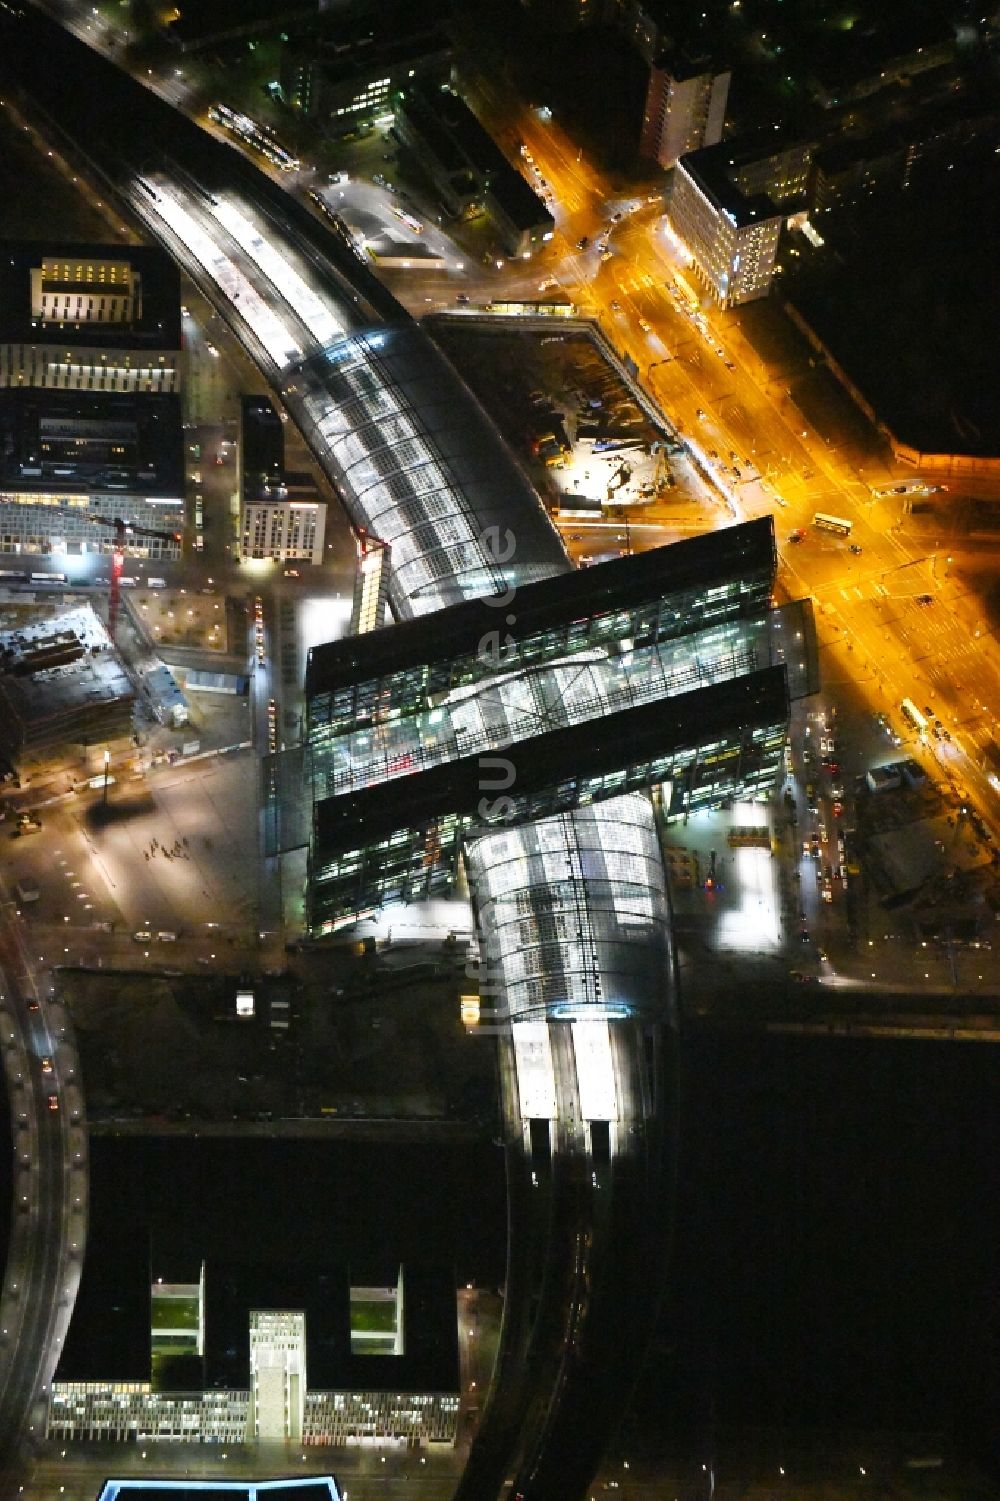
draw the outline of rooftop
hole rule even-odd
[[[268,480],[275,481],[282,475],[284,463],[284,437],[283,426],[271,402],[264,396],[242,396],[241,401],[240,452],[243,498],[249,501],[267,498]]]
[[[302,1479],[286,1479],[243,1481],[214,1478],[205,1480],[187,1478],[179,1479],[106,1480],[97,1501],[254,1501],[258,1497],[265,1496],[274,1501],[341,1501],[341,1495],[333,1476]]]
[[[788,702],[785,668],[771,666],[722,683],[614,713],[600,719],[530,737],[504,749],[504,758],[515,772],[506,782],[517,802],[562,783],[586,779],[704,744],[714,736],[727,737],[787,720]],[[483,760],[478,754],[431,767],[398,780],[389,797],[384,786],[377,783],[353,793],[324,799],[315,804],[315,859],[322,861],[324,854],[372,845],[403,828],[424,828],[446,813],[468,818],[479,809],[483,799]]]
[[[105,630],[90,604],[44,617],[36,622],[0,633],[0,706],[25,726],[59,719],[78,710],[95,708],[132,699],[132,686]]]
[[[223,40],[277,30],[279,26],[315,16],[317,9],[316,0],[289,0],[283,4],[274,0],[196,0],[189,5],[185,1],[167,27],[167,35],[184,50],[193,50]]]
[[[174,262],[161,249],[146,245],[101,245],[39,241],[1,241],[0,246],[0,343],[46,344],[83,344],[92,348],[180,350],[181,343],[179,272]],[[99,262],[126,262],[141,280],[141,303],[138,316],[128,323],[42,321],[32,317],[31,273],[41,267],[44,259],[55,258],[95,265]],[[74,282],[70,284],[77,290],[101,288],[100,282]]]
[[[126,494],[154,499],[178,499],[184,495],[183,437],[180,398],[170,394],[94,392],[33,387],[0,390],[0,486],[6,492],[43,492],[48,495]]]
[[[724,214],[738,229],[779,215],[780,211],[768,196],[762,194],[746,197],[731,175],[748,162],[774,153],[776,148],[764,149],[756,139],[751,145],[725,141],[686,154],[680,158],[679,166],[689,177],[720,213]]]
[[[317,57],[326,78],[332,83],[347,81],[372,68],[393,68],[407,62],[415,63],[432,55],[450,53],[451,43],[434,18],[428,18],[424,12],[382,4],[376,9],[366,9],[362,18],[356,20],[352,29],[341,24],[332,39],[305,29],[293,38],[293,47],[299,44],[310,49],[310,55]]]
[[[485,638],[493,639],[500,627],[517,642],[575,618],[632,607],[644,597],[657,598],[694,587],[709,589],[714,582],[753,577],[761,571],[774,573],[775,561],[773,520],[768,516],[625,558],[609,561],[589,570],[576,570],[521,587],[517,594],[515,619],[506,621],[491,595],[472,599],[420,619],[407,621],[360,637],[347,637],[312,648],[309,655],[305,685],[306,697],[356,682],[476,653]]]
[[[826,89],[848,88],[879,73],[892,63],[905,58],[937,53],[942,47],[954,51],[955,35],[954,26],[941,16],[931,17],[920,6],[881,7],[877,14],[857,17],[850,27],[824,28],[822,45],[814,48],[811,54],[812,73]]]

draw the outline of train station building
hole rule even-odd
[[[307,668],[305,766],[312,802],[308,902],[310,931],[318,937],[390,903],[446,894],[455,880],[459,857],[478,838],[655,786],[666,818],[681,818],[731,798],[767,794],[782,764],[790,700],[816,687],[811,618],[807,606],[771,607],[776,560],[772,522],[767,518],[525,587],[508,603],[483,597],[383,631],[314,648]]]

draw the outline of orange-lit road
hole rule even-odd
[[[906,532],[901,500],[874,501],[850,450],[835,448],[805,420],[790,397],[788,376],[767,367],[729,315],[692,306],[673,280],[684,260],[666,230],[661,205],[634,198],[615,223],[610,212],[624,208],[609,184],[584,161],[557,123],[503,95],[500,84],[478,84],[473,102],[487,124],[514,151],[523,141],[551,192],[558,230],[547,271],[584,311],[597,315],[616,347],[629,355],[671,419],[713,466],[741,516],[775,513],[783,580],[792,595],[810,594],[816,601],[826,677],[865,686],[873,709],[892,713],[905,695],[933,709],[953,739],[927,742],[941,775],[971,792],[988,818],[998,806],[983,765],[984,748],[1000,731],[1000,658],[984,622],[981,599],[964,591],[955,577],[955,549]],[[818,509],[852,521],[851,541],[863,551],[851,555],[847,540],[818,533],[809,523]],[[596,242],[606,234],[611,254],[602,262]],[[809,530],[801,544],[788,539],[800,526]],[[583,234],[592,242],[583,254],[574,247]],[[714,524],[727,524],[727,514],[714,511]],[[920,595],[931,595],[931,605],[917,603]]]

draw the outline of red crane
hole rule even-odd
[[[109,581],[108,629],[113,642],[116,638],[117,622],[120,593],[120,582],[123,569],[128,538],[133,536],[178,542],[182,541],[182,533],[163,531],[131,524],[119,517],[113,519],[87,514],[86,520],[98,526],[113,528],[115,536]]]

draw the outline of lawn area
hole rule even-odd
[[[151,1319],[151,1327],[153,1331],[168,1329],[179,1329],[195,1331],[198,1325],[198,1301],[192,1298],[172,1297],[167,1298],[154,1296],[152,1300]]]
[[[356,1301],[352,1299],[350,1310],[351,1332],[395,1334],[396,1326],[396,1306],[394,1301]]]

